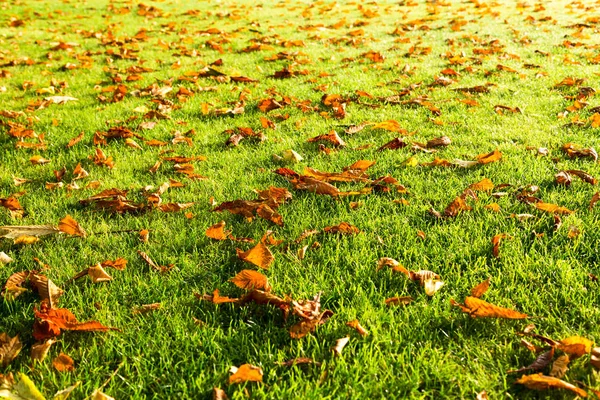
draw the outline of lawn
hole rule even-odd
[[[117,399],[212,398],[247,398],[360,399],[375,398],[573,398],[600,387],[591,348],[600,335],[598,192],[600,133],[600,2],[592,1],[519,2],[513,1],[248,2],[244,1],[85,2],[40,0],[0,2],[0,250],[13,261],[0,264],[0,285],[6,286],[0,304],[0,396],[20,390],[8,382],[30,379],[46,398],[78,382],[70,398],[101,398],[100,392]],[[44,360],[32,360],[31,348],[54,339]],[[49,225],[45,236],[13,226]],[[539,373],[553,377],[545,384],[523,376]],[[63,323],[67,311],[89,325]],[[48,279],[65,292],[60,297],[48,290]],[[342,338],[349,338],[343,350],[332,350]],[[489,290],[471,291],[489,279]],[[366,331],[347,326],[356,319]],[[553,386],[541,392],[527,386]],[[230,280],[244,270],[245,279]]]

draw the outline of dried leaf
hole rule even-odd
[[[208,228],[205,233],[207,237],[208,237],[215,240],[226,240],[230,237],[231,231],[225,231],[225,225],[226,225],[225,221],[220,221],[220,222]]]
[[[86,232],[81,227],[69,214],[59,222],[58,229],[62,232],[71,235],[77,236],[84,237],[86,236]]]
[[[579,170],[567,170],[566,173],[569,174],[574,175],[578,177],[582,180],[593,185],[597,185],[597,180],[587,172]]]
[[[432,296],[443,287],[445,283],[439,280],[435,279],[427,279],[423,281],[423,284],[424,288],[426,295],[427,295],[431,297]]]
[[[346,325],[356,330],[361,336],[365,337],[369,335],[369,332],[365,329],[362,326],[357,319],[356,319],[346,323]]]
[[[3,265],[7,264],[13,261],[13,259],[4,252],[0,252],[0,266]]]
[[[582,356],[591,352],[592,347],[594,343],[590,340],[586,338],[578,336],[574,336],[561,340],[557,346],[558,349],[563,351],[574,359]]]
[[[244,364],[239,367],[233,367],[229,370],[232,374],[229,378],[229,384],[232,384],[248,382],[262,382],[263,372],[261,368],[254,366],[250,364]]]
[[[268,278],[264,275],[259,272],[251,270],[241,270],[235,277],[230,279],[230,281],[240,288],[246,290],[252,290],[257,289],[261,290],[270,291],[271,288],[268,282]]]
[[[96,321],[82,322],[78,322],[74,315],[68,309],[50,309],[47,303],[43,302],[39,310],[34,307],[34,312],[36,319],[34,323],[34,330],[33,335],[35,339],[40,341],[60,335],[61,330],[90,331],[102,331],[115,330],[117,329],[104,326]]]
[[[485,192],[493,190],[494,186],[494,185],[490,179],[486,178],[485,178],[480,181],[469,186],[469,189],[476,191],[480,191]]]
[[[212,295],[209,295],[205,294],[201,295],[194,292],[194,296],[200,300],[202,300],[210,302],[214,304],[231,303],[236,303],[240,300],[236,298],[231,298],[224,296],[220,296],[219,294],[219,290],[215,289]]]
[[[350,337],[345,337],[337,340],[335,345],[332,350],[333,350],[336,356],[341,356],[342,351],[344,348],[348,343],[350,339]]]
[[[466,204],[465,200],[460,196],[458,196],[447,206],[443,213],[444,217],[453,217],[457,216],[460,212],[472,210],[472,207]]]
[[[528,375],[524,375],[515,382],[523,385],[528,388],[537,390],[560,389],[565,389],[570,391],[574,393],[583,398],[587,398],[587,392],[571,384],[554,377],[546,376],[540,373],[538,374]]]
[[[360,233],[360,230],[356,227],[350,224],[345,222],[341,222],[339,225],[333,226],[329,226],[324,228],[323,231],[327,233],[331,233],[336,234],[336,233],[343,234],[356,234]]]
[[[31,359],[34,361],[42,362],[46,357],[49,351],[51,346],[57,341],[53,339],[49,339],[44,342],[32,345],[31,352]]]
[[[493,152],[476,156],[476,160],[477,160],[479,164],[487,164],[493,162],[499,161],[502,157],[502,153],[496,149]]]
[[[562,379],[565,375],[568,369],[568,365],[570,361],[569,357],[566,353],[557,358],[554,362],[551,369],[550,376],[555,378]]]
[[[273,255],[267,246],[263,243],[259,242],[256,246],[246,251],[245,252],[239,249],[236,249],[237,255],[240,259],[264,269],[268,269],[270,265],[274,260]]]
[[[490,282],[490,278],[488,278],[488,279],[480,283],[471,289],[471,296],[475,298],[479,298],[484,294],[486,293],[489,288]]]
[[[538,202],[534,204],[534,207],[542,211],[543,211],[554,214],[564,215],[568,215],[573,213],[575,212],[564,207],[556,205],[551,203]]]
[[[42,236],[59,233],[61,231],[55,227],[48,225],[33,225],[29,226],[0,226],[0,237],[11,239],[15,239],[19,237],[26,236],[33,236],[37,237]]]
[[[529,318],[527,315],[513,310],[497,306],[474,297],[466,297],[464,306],[451,300],[452,305],[460,307],[464,313],[469,313],[471,317],[491,318],[522,319]]]
[[[111,281],[113,278],[109,275],[106,272],[101,265],[102,264],[97,264],[96,266],[90,267],[87,269],[87,273],[90,277],[91,278],[93,283],[97,283]]]
[[[147,304],[139,306],[134,308],[132,312],[133,315],[142,314],[144,314],[161,309],[162,305],[161,303],[153,303],[151,304]]]
[[[0,333],[0,365],[5,368],[15,359],[20,352],[22,348],[22,344],[20,340],[18,335],[12,338],[5,333]]]
[[[63,295],[64,291],[58,287],[49,279],[45,276],[40,274],[35,273],[31,273],[29,276],[30,281],[36,289],[42,301],[46,301],[52,308],[58,301],[59,297]]]
[[[385,304],[388,306],[407,305],[413,302],[415,300],[410,296],[403,296],[399,297],[395,297],[389,298],[385,300]]]
[[[53,365],[56,370],[60,372],[67,372],[74,371],[74,363],[73,359],[69,356],[61,352],[52,362]]]
[[[526,367],[523,367],[517,370],[506,371],[509,373],[513,373],[515,372],[519,373],[524,372],[530,370],[535,370],[533,371],[541,370],[547,367],[551,363],[554,356],[555,350],[556,349],[552,348],[551,349],[541,354],[535,359],[533,363]]]

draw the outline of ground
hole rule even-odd
[[[2,238],[0,249],[14,260],[0,267],[1,282],[18,272],[35,270],[65,291],[54,306],[70,310],[79,319],[119,329],[105,332],[62,331],[44,361],[33,363],[29,357],[40,296],[32,291],[0,301],[1,334],[18,335],[24,349],[1,373],[25,373],[46,396],[81,381],[72,398],[85,398],[98,389],[114,398],[208,398],[219,387],[231,398],[474,398],[485,390],[491,398],[574,398],[574,392],[560,390],[538,392],[515,383],[525,372],[508,372],[531,364],[538,355],[522,345],[518,333],[533,322],[536,333],[560,341],[576,335],[594,341],[600,336],[598,278],[599,217],[594,202],[600,129],[599,62],[600,5],[594,1],[515,2],[442,1],[320,2],[89,2],[0,2],[0,154],[0,225],[53,225],[69,215],[86,231],[85,237],[62,232],[33,239]],[[228,281],[242,270],[256,270],[266,276],[282,307],[320,295],[320,306],[334,313],[300,339],[288,332],[300,317],[267,304],[214,304],[213,290],[236,299],[249,292]],[[462,303],[473,287],[489,278],[490,286],[481,300],[528,315],[528,319],[486,318],[465,313],[450,301]],[[268,212],[244,209],[245,215],[213,210],[226,201],[254,199],[271,186],[288,190],[292,199],[271,202]],[[599,387],[587,346],[579,359],[555,342],[556,358],[565,353],[573,359],[563,380],[592,388]],[[252,249],[270,229],[276,244],[265,240],[275,260],[265,269],[242,260],[235,251]],[[125,270],[105,268],[112,281],[93,283],[92,278],[70,279],[84,269],[119,257],[128,261]],[[111,188],[128,190],[131,213],[114,197],[105,209],[84,200]],[[262,382],[230,383],[230,367],[250,364],[263,370]],[[413,273],[431,270],[444,285],[430,297]],[[223,220],[232,237],[215,240],[206,236],[206,229]],[[51,362],[62,352],[74,359],[74,371],[60,373]],[[405,268],[377,268],[381,257],[393,258]],[[386,298],[411,296],[409,305],[386,305]],[[345,222],[353,227],[349,234],[324,232]],[[331,350],[338,338],[350,337],[340,356]],[[280,364],[295,358],[310,358],[313,364],[289,366]],[[364,336],[345,324],[356,319],[369,333]],[[397,137],[396,149],[379,149]],[[146,253],[157,265],[151,267],[138,252]],[[193,160],[164,160],[174,156],[197,157]],[[158,303],[157,309],[146,312],[140,306]],[[361,159],[369,162],[341,172]],[[324,178],[317,171],[342,173]],[[526,339],[539,346],[550,346],[534,338]],[[319,232],[302,239],[307,229]],[[550,375],[551,364],[539,371]]]

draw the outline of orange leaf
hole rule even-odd
[[[476,183],[470,185],[469,188],[470,189],[477,191],[484,191],[482,192],[491,191],[494,187],[494,185],[490,179],[486,178],[485,178],[480,181]]]
[[[400,123],[394,120],[388,120],[376,124],[372,126],[372,129],[381,129],[390,131],[395,132],[403,132],[405,131],[401,128]]]
[[[212,295],[209,295],[205,294],[201,295],[194,292],[194,296],[199,299],[202,300],[214,303],[214,304],[231,303],[235,303],[239,301],[239,299],[235,298],[231,298],[224,296],[220,296],[219,294],[219,290],[215,288]]]
[[[256,246],[252,248],[245,252],[239,249],[236,249],[237,255],[240,259],[264,269],[268,269],[270,265],[274,260],[273,255],[267,246],[263,243],[259,242]]]
[[[70,235],[85,237],[86,233],[80,225],[69,215],[68,215],[60,221],[58,227],[59,230]]]
[[[482,295],[486,293],[489,288],[490,282],[490,278],[488,278],[488,279],[480,283],[471,289],[471,296],[476,298],[480,298]]]
[[[56,370],[60,372],[67,372],[72,371],[76,368],[74,368],[74,363],[73,359],[69,356],[61,352],[58,357],[55,358],[52,362],[53,365]]]
[[[534,204],[535,208],[550,213],[562,215],[568,215],[573,213],[575,212],[564,207],[559,206],[555,204],[549,203],[539,202]]]
[[[347,324],[346,325],[356,330],[360,335],[364,337],[369,335],[369,332],[365,329],[364,329],[357,319],[345,323]]]
[[[546,376],[540,373],[538,374],[528,375],[524,375],[515,382],[523,385],[528,388],[537,390],[560,389],[564,389],[569,390],[573,392],[579,396],[583,398],[587,398],[587,392],[571,384],[561,380],[557,378]]]
[[[244,364],[239,367],[232,367],[230,372],[234,373],[229,377],[229,384],[241,383],[248,382],[262,382],[263,372],[261,368],[248,364]]]
[[[327,233],[353,234],[357,234],[361,231],[356,227],[350,224],[345,222],[341,222],[339,225],[335,226],[329,226],[324,228],[323,231]]]
[[[0,366],[6,368],[17,356],[20,352],[22,348],[22,344],[18,336],[13,337],[9,337],[6,333],[0,333]]]
[[[497,306],[474,297],[466,297],[464,306],[454,302],[453,305],[458,306],[465,312],[470,314],[471,317],[494,318],[517,319],[523,319],[528,318],[528,315],[509,309]]]
[[[485,154],[481,154],[476,157],[476,159],[479,163],[480,164],[487,164],[493,162],[499,161],[502,157],[502,153],[496,149],[493,152]]]
[[[445,209],[443,215],[447,217],[453,217],[457,216],[460,212],[472,210],[472,207],[466,204],[463,198],[459,196],[454,199]]]
[[[264,275],[259,272],[251,270],[243,270],[234,277],[229,280],[241,289],[250,290],[256,289],[268,291],[272,288],[270,286],[268,283],[268,278]]]
[[[51,162],[50,160],[46,159],[38,155],[31,157],[29,161],[34,165],[41,165],[46,164]]]
[[[395,297],[389,298],[385,300],[385,304],[388,306],[407,305],[411,303],[414,299],[410,296],[404,296],[400,297]]]
[[[593,345],[593,342],[589,339],[577,336],[573,336],[560,341],[557,347],[559,349],[571,356],[573,358],[577,358],[589,353],[590,353]]]
[[[36,318],[33,335],[36,340],[42,340],[56,336],[60,334],[61,329],[67,330],[84,331],[101,331],[116,330],[116,328],[107,327],[96,321],[82,322],[78,322],[74,315],[68,309],[51,309],[47,303],[42,302],[40,310],[34,309],[34,314]]]
[[[229,238],[230,236],[231,231],[225,231],[224,228],[226,224],[225,221],[220,221],[220,222],[210,227],[206,230],[206,236],[212,239],[217,240],[225,240]]]

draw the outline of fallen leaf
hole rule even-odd
[[[144,314],[161,309],[162,305],[161,303],[154,303],[150,304],[145,304],[134,308],[132,312],[133,315],[142,314]]]
[[[528,315],[509,309],[497,306],[474,297],[466,297],[464,306],[452,300],[451,301],[452,305],[460,307],[463,312],[467,313],[472,317],[491,318],[522,319],[529,318]]]
[[[0,266],[3,265],[7,264],[13,261],[13,259],[4,252],[0,252]]]
[[[252,290],[257,289],[261,290],[270,291],[271,288],[268,282],[268,278],[264,275],[259,272],[251,270],[241,270],[235,277],[230,279],[230,281],[240,288],[246,290]]]
[[[67,372],[74,371],[74,363],[73,359],[69,356],[61,352],[52,362],[53,365],[56,370],[60,372]]]
[[[244,364],[239,367],[232,367],[229,372],[233,374],[229,378],[229,384],[232,384],[248,382],[262,382],[263,376],[263,372],[261,368],[254,366],[250,364]]]
[[[528,375],[524,375],[515,382],[516,383],[524,385],[528,388],[537,390],[560,389],[565,389],[570,391],[574,393],[583,398],[587,398],[587,392],[571,384],[554,377],[546,376],[540,373],[538,374]]]
[[[332,349],[336,356],[341,356],[342,351],[344,348],[348,343],[350,339],[350,337],[345,337],[343,338],[337,339],[335,346]]]
[[[485,192],[493,190],[494,186],[494,185],[490,179],[486,178],[485,178],[480,181],[476,183],[470,185],[469,188],[476,191],[480,191]]]
[[[496,149],[493,152],[476,156],[476,160],[477,160],[479,164],[486,164],[498,161],[502,158],[502,153]]]
[[[68,215],[59,222],[58,229],[62,232],[67,234],[76,236],[85,237],[86,233],[80,225],[69,215]]]
[[[65,330],[84,331],[108,331],[117,329],[104,326],[96,321],[82,322],[78,322],[74,315],[68,310],[63,308],[55,309],[50,309],[47,303],[42,302],[39,310],[34,307],[34,314],[36,318],[34,325],[33,337],[39,341],[57,336],[61,333],[61,329]]]
[[[427,279],[423,281],[423,284],[424,288],[426,295],[427,295],[431,297],[432,296],[443,287],[445,283],[439,280],[435,279]]]
[[[564,215],[568,215],[573,213],[575,212],[564,207],[556,205],[551,203],[538,202],[534,204],[534,207],[542,211],[543,211],[554,214]]]
[[[239,249],[236,249],[237,254],[238,258],[244,261],[255,265],[259,267],[265,269],[269,269],[270,265],[274,260],[273,255],[267,246],[263,243],[259,242],[256,246],[246,251],[245,252]]]
[[[568,365],[570,361],[569,357],[566,353],[557,358],[554,362],[551,369],[550,376],[555,378],[562,379],[565,375],[568,369]]]
[[[336,234],[334,233],[345,234],[356,234],[360,233],[360,230],[356,227],[350,224],[345,222],[341,222],[339,225],[333,226],[329,226],[324,228],[323,231],[327,233],[331,233]]]
[[[22,348],[22,344],[20,340],[18,335],[11,338],[8,334],[4,333],[0,333],[0,365],[5,368],[17,357],[20,352]]]
[[[36,237],[59,233],[61,231],[55,227],[48,225],[32,225],[30,226],[0,226],[0,237],[11,239],[15,239],[19,237],[26,236],[32,236]]]
[[[112,281],[113,278],[109,275],[106,272],[100,264],[96,265],[87,269],[87,273],[90,277],[91,278],[93,283],[98,283],[103,282]]]
[[[194,296],[199,299],[202,300],[210,302],[214,304],[231,303],[235,303],[239,302],[239,298],[230,298],[226,296],[220,296],[219,291],[218,289],[215,289],[212,295],[209,295],[205,294],[201,295],[194,292]]]
[[[471,296],[475,298],[479,298],[484,294],[486,293],[489,288],[490,282],[490,278],[488,278],[488,279],[480,283],[471,289]]]
[[[594,343],[590,340],[586,338],[578,336],[574,336],[561,340],[558,345],[557,348],[561,350],[570,356],[574,359],[582,356],[591,352],[592,347]]]
[[[356,319],[346,323],[346,325],[352,328],[358,332],[361,336],[365,337],[369,335],[369,332],[365,329],[362,326],[357,319]]]
[[[400,297],[395,297],[389,298],[385,300],[385,304],[388,306],[407,305],[413,302],[415,300],[410,296],[404,296]]]
[[[34,361],[42,362],[46,357],[49,351],[51,346],[57,341],[53,339],[48,339],[46,341],[32,345],[31,350],[31,359]]]

